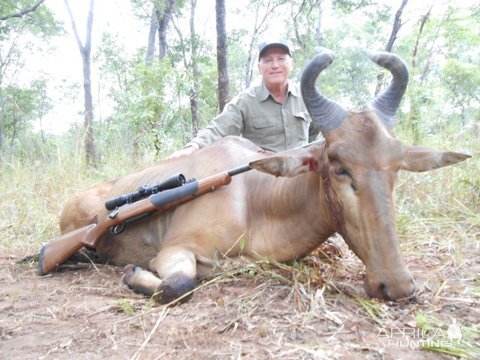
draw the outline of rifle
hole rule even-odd
[[[127,203],[132,203],[150,195],[170,189],[178,187],[185,184],[186,180],[184,174],[177,174],[170,177],[164,181],[156,184],[152,186],[142,186],[135,192],[128,193],[106,201],[105,206],[107,210],[113,210]]]
[[[156,186],[158,192],[148,196],[148,191],[142,191],[141,187],[138,192],[127,194],[107,201],[105,205],[109,210],[114,209],[100,224],[95,222],[65,234],[47,243],[40,249],[38,271],[39,275],[45,275],[62,264],[83,247],[95,249],[101,238],[111,229],[130,220],[139,218],[154,212],[162,212],[191,200],[206,193],[215,191],[218,187],[229,184],[234,176],[252,169],[248,164],[233,169],[213,175],[201,180],[193,179],[185,182],[185,177],[181,174],[175,176]]]

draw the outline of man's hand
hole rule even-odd
[[[188,155],[200,149],[199,145],[193,142],[189,142],[183,149],[177,151],[170,155],[167,159],[173,159],[177,158],[181,156]]]

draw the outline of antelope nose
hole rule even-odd
[[[378,289],[379,293],[383,294],[383,296],[385,299],[389,299],[388,290],[388,286],[384,282],[380,282]]]
[[[418,300],[415,294],[415,291],[416,287],[414,282],[412,278],[411,282],[412,287],[413,285],[413,290],[411,290],[411,294],[407,296],[402,296],[398,297],[392,296],[389,292],[389,288],[387,284],[383,282],[380,283],[378,287],[378,292],[383,295],[381,297],[387,300],[397,300],[405,298],[406,299],[410,302],[414,303],[418,302]]]
[[[380,280],[367,277],[365,283],[365,289],[367,293],[370,297],[374,297],[393,301],[405,298],[407,298],[414,301],[415,300],[414,296],[416,287],[413,279],[410,274],[401,274],[405,276],[393,278],[388,280]]]

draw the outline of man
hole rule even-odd
[[[227,103],[222,113],[213,119],[209,125],[203,129],[183,149],[172,154],[169,158],[174,158],[191,153],[227,135],[241,135],[264,149],[276,152],[303,145],[317,138],[319,131],[313,125],[300,93],[299,86],[288,79],[293,68],[293,61],[288,43],[284,40],[262,42],[259,47],[259,57],[258,68],[263,80],[249,87]]]

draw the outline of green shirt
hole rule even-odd
[[[262,148],[276,152],[303,145],[317,138],[319,130],[311,125],[312,121],[303,101],[298,84],[289,82],[286,101],[282,104],[275,101],[262,81],[261,83],[248,88],[227,103],[222,113],[213,119],[209,125],[200,131],[192,141],[202,147],[228,135],[234,135],[243,136]]]

